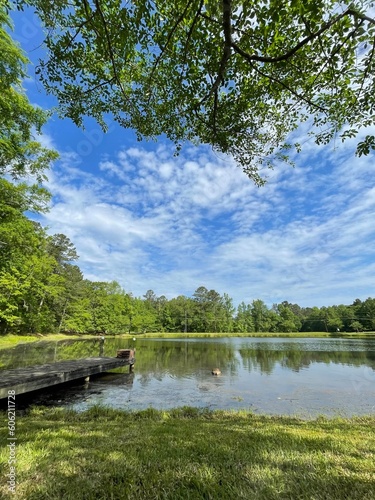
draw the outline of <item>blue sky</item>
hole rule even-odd
[[[185,145],[179,157],[174,157],[174,145],[161,138],[156,142],[137,142],[134,133],[109,121],[109,132],[105,135],[94,121],[87,120],[85,130],[78,129],[70,120],[61,120],[55,114],[45,127],[41,142],[58,150],[61,157],[49,173],[48,188],[53,196],[50,212],[38,218],[51,234],[64,232],[75,245],[80,257],[78,264],[87,279],[105,281],[116,280],[128,292],[141,297],[148,289],[171,298],[182,294],[191,296],[200,285],[232,296],[235,304],[261,299],[269,306],[284,300],[304,306],[317,306],[352,303],[355,298],[374,297],[375,251],[375,202],[374,155],[359,158],[354,155],[356,142],[352,140],[318,147],[308,136],[309,124],[304,124],[295,134],[304,149],[295,159],[296,167],[281,164],[266,173],[269,182],[259,189],[242,172],[229,157],[212,152],[210,148]],[[41,51],[42,34],[33,16],[18,12],[15,16],[15,34],[31,60],[36,60]],[[56,103],[46,96],[40,83],[35,81],[34,68],[29,66],[30,79],[23,83],[31,101],[47,109]]]

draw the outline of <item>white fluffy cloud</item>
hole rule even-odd
[[[49,187],[53,194],[53,206],[44,221],[52,233],[61,232],[67,235],[76,246],[80,257],[79,264],[87,278],[95,280],[117,280],[128,291],[141,296],[148,288],[170,297],[180,294],[192,294],[199,285],[229,293],[236,303],[260,298],[270,304],[286,299],[304,305],[327,305],[337,303],[349,303],[357,297],[365,298],[373,293],[370,273],[374,267],[374,228],[375,188],[372,181],[372,158],[355,158],[352,148],[345,145],[337,150],[330,147],[319,149],[308,141],[294,168],[283,165],[268,173],[268,185],[258,189],[227,157],[219,157],[206,148],[186,147],[180,157],[174,157],[172,148],[164,144],[145,149],[141,146],[120,148],[111,155],[90,159],[62,153],[62,160],[51,173]]]

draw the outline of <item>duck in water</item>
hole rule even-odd
[[[219,368],[216,368],[212,370],[212,375],[217,375],[215,376],[221,375],[221,372]]]

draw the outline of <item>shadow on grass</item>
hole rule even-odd
[[[369,500],[375,498],[375,468],[374,463],[375,439],[371,430],[375,422],[374,416],[355,419],[320,419],[310,422],[284,417],[255,416],[251,414],[183,408],[166,412],[151,409],[133,413],[96,408],[81,414],[62,410],[48,409],[36,410],[17,422],[18,444],[17,494],[12,498],[25,499],[159,499],[295,499],[354,499]]]

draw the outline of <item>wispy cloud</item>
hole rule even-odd
[[[374,270],[375,252],[374,248],[375,232],[373,221],[375,197],[371,158],[355,158],[352,146],[318,148],[308,141],[308,146],[296,159],[296,168],[283,165],[269,173],[267,186],[258,188],[238,169],[230,158],[216,155],[205,147],[186,147],[180,156],[174,157],[173,147],[163,143],[145,148],[140,145],[120,148],[111,154],[103,150],[95,159],[63,152],[61,159],[51,173],[49,187],[54,196],[51,211],[43,219],[51,232],[62,232],[71,238],[80,256],[79,264],[86,277],[95,280],[117,280],[128,291],[141,296],[148,288],[170,297],[192,293],[201,284],[233,297],[236,303],[261,298],[269,304],[285,300],[305,305],[327,305],[335,303],[350,303],[356,296],[365,298],[373,293],[370,273]]]

